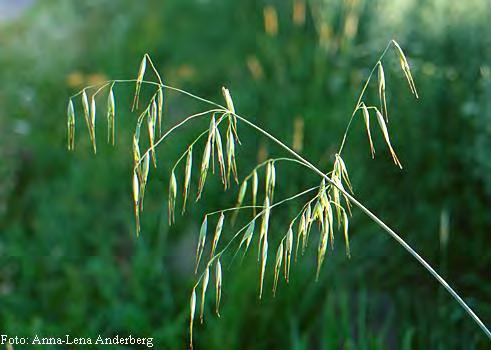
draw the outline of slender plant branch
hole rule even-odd
[[[359,108],[364,95],[366,90],[375,71],[386,54],[391,46],[393,45],[393,41],[391,40],[386,47],[380,56],[377,62],[372,69],[361,91],[356,104],[349,121],[346,128],[343,138],[338,151],[338,154],[341,154],[347,138],[347,135],[353,120]]]
[[[479,326],[483,330],[487,337],[491,339],[491,332],[476,314],[450,285],[432,268],[430,264],[425,261],[420,255],[393,230],[354,197],[332,180],[320,170],[311,163],[275,137],[260,127],[245,118],[234,113],[235,117],[251,127],[255,129],[273,141],[286,151],[305,164],[309,168],[334,186],[345,196],[394,239],[421,264],[449,293],[461,306],[468,314]]]
[[[279,157],[281,158],[276,158],[268,159],[259,164],[255,166],[251,172],[244,178],[244,181],[249,180],[253,175],[254,171],[255,171],[264,166],[270,162],[285,161],[299,164],[303,166],[307,166],[302,162],[296,159],[283,157]]]
[[[174,91],[183,94],[200,101],[214,106],[224,110],[226,112],[228,111],[222,106],[210,100],[200,97],[189,92],[181,89],[164,84],[162,84],[152,81],[142,80],[141,83],[144,84],[152,85]],[[102,83],[91,85],[86,87],[82,90],[71,96],[70,99],[82,94],[84,90],[87,90],[111,83],[134,83],[138,81],[137,79],[116,79],[114,80],[109,80]]]

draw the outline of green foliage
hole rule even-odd
[[[148,51],[165,81],[220,102],[220,86],[227,85],[233,94],[236,110],[281,138],[293,143],[294,119],[303,117],[305,128],[302,154],[322,168],[328,169],[362,83],[383,48],[393,36],[405,47],[421,99],[417,102],[410,98],[396,58],[389,59],[385,68],[391,138],[404,169],[397,171],[384,147],[382,135],[374,131],[376,159],[371,161],[361,116],[354,123],[344,157],[359,198],[391,224],[435,265],[486,321],[491,319],[490,283],[486,273],[491,265],[489,246],[491,184],[489,151],[491,135],[489,95],[491,86],[489,6],[485,0],[459,3],[437,0],[421,3],[414,1],[310,1],[313,10],[307,10],[304,24],[294,24],[291,1],[108,1],[49,1],[41,1],[15,22],[2,24],[0,60],[0,175],[0,329],[7,334],[85,336],[123,334],[154,337],[158,348],[186,347],[189,292],[194,274],[194,253],[202,214],[234,203],[234,194],[223,194],[219,180],[209,180],[205,205],[189,203],[185,219],[176,214],[176,227],[167,227],[166,200],[169,168],[197,129],[184,129],[175,142],[164,142],[161,151],[168,155],[149,182],[140,238],[135,238],[131,192],[131,133],[135,116],[130,112],[133,88],[119,90],[116,147],[105,146],[105,134],[99,133],[98,154],[95,158],[81,122],[77,130],[76,153],[66,153],[65,98],[86,84],[104,77],[118,78],[135,77],[142,55]],[[251,251],[240,269],[224,267],[224,288],[220,319],[211,317],[195,329],[197,348],[442,348],[482,348],[488,340],[463,312],[412,259],[356,210],[351,224],[351,260],[346,261],[341,243],[326,259],[326,266],[316,284],[314,245],[300,264],[292,264],[291,283],[257,301],[258,278],[257,251]],[[279,150],[255,134],[241,131],[241,141],[251,147],[237,147],[239,171],[243,176],[263,153],[279,157]],[[315,178],[287,166],[277,178],[275,198],[283,198],[312,185]],[[192,101],[173,95],[164,125],[168,128],[193,109]],[[266,5],[277,6],[278,35],[264,32],[263,10]],[[450,214],[449,245],[440,245],[439,220],[442,209]],[[287,228],[281,220],[273,220],[270,230],[284,233]],[[378,104],[377,85],[368,87],[373,104]],[[266,276],[265,285],[269,293],[273,276]],[[296,212],[283,211],[285,220]],[[233,234],[226,226],[222,235]]]

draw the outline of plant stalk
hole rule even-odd
[[[385,231],[394,239],[421,264],[451,295],[477,324],[479,326],[489,339],[491,339],[491,332],[476,314],[459,295],[424,259],[400,236],[353,196],[335,183],[325,174],[311,163],[275,137],[266,131],[245,118],[233,113],[237,118],[258,131],[273,141],[300,161],[304,163],[306,166],[329,182],[330,184],[334,186],[354,204],[360,209],[371,219]]]

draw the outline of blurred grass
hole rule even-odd
[[[0,329],[2,333],[89,336],[123,334],[154,337],[157,348],[185,348],[189,297],[197,229],[203,213],[233,204],[234,195],[221,192],[218,180],[212,180],[203,200],[171,229],[166,226],[167,170],[200,127],[188,128],[162,147],[158,175],[151,179],[140,239],[134,238],[130,188],[130,134],[135,116],[129,113],[132,87],[118,88],[117,147],[105,146],[101,121],[98,156],[92,156],[85,130],[79,122],[75,154],[66,152],[65,112],[67,97],[87,83],[107,78],[135,77],[142,54],[149,53],[168,83],[220,102],[220,86],[230,87],[237,110],[291,144],[295,117],[305,120],[303,155],[327,170],[365,77],[390,38],[397,38],[409,56],[421,100],[412,100],[394,55],[386,61],[391,136],[405,170],[399,173],[393,166],[376,131],[377,158],[371,161],[362,123],[354,123],[345,155],[357,196],[399,232],[435,266],[442,266],[444,276],[489,325],[491,318],[490,250],[491,160],[490,66],[491,28],[487,22],[491,11],[485,0],[454,3],[443,1],[345,1],[321,0],[309,2],[304,25],[292,21],[292,1],[235,2],[220,0],[196,1],[40,1],[15,21],[0,24],[0,175]],[[488,340],[465,314],[413,260],[357,211],[352,222],[352,259],[347,262],[339,239],[334,254],[328,257],[320,283],[314,283],[315,247],[294,268],[290,285],[281,284],[276,298],[257,299],[258,270],[253,249],[244,263],[224,272],[224,294],[221,320],[209,313],[205,325],[196,327],[197,348],[385,349],[438,348],[484,348]],[[246,146],[239,149],[239,172],[244,175],[257,159],[259,148],[277,157],[279,150],[245,128],[239,130]],[[317,179],[290,166],[278,167],[278,199],[312,185]],[[184,98],[170,97],[165,126],[170,126],[196,107]],[[269,36],[264,30],[263,8],[274,5],[278,15],[278,34]],[[450,239],[442,251],[438,235],[440,213],[444,209],[450,213]],[[286,230],[285,222],[295,212],[293,208],[276,211],[272,230]],[[370,98],[378,101],[374,85]]]

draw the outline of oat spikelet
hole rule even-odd
[[[284,264],[285,271],[285,275],[286,283],[290,282],[289,281],[289,275],[290,269],[291,257],[293,245],[293,232],[292,225],[290,225],[286,236],[285,247],[285,266]]]
[[[297,235],[296,249],[295,254],[295,261],[296,263],[298,259],[298,255],[301,239],[302,241],[302,234],[301,225],[299,225]]]
[[[154,167],[156,167],[156,162],[155,141],[155,125],[157,117],[157,106],[154,98],[152,102],[151,107],[147,116],[147,127],[149,136],[150,150]]]
[[[276,294],[277,287],[279,275],[280,273],[283,256],[283,241],[282,241],[279,246],[277,251],[275,264],[274,273],[273,295],[274,297]]]
[[[323,209],[321,204],[319,200],[318,200],[315,205],[312,214],[312,222],[316,220],[320,220],[322,216],[322,213]]]
[[[159,137],[161,136],[162,130],[163,109],[164,101],[163,89],[159,88],[157,96],[157,107],[158,121]]]
[[[190,187],[192,168],[192,144],[188,149],[187,154],[185,172],[184,184],[183,195],[183,204],[182,213],[184,214],[186,207],[187,199]]]
[[[232,128],[228,128],[227,135],[227,168],[228,166],[227,175],[227,180],[229,184],[230,182],[230,173],[232,173],[236,182],[237,183],[238,183],[238,179],[236,162],[235,155],[235,145],[234,136],[232,130]]]
[[[267,261],[268,247],[268,243],[267,236],[265,236],[263,240],[262,248],[261,253],[261,265],[260,280],[260,284],[259,299],[261,299],[262,295],[264,279],[265,272]]]
[[[207,215],[205,215],[205,216],[200,229],[200,235],[199,233],[198,243],[196,251],[196,257],[195,272],[196,274],[199,266],[199,265],[206,241],[207,227]]]
[[[376,113],[378,122],[390,152],[394,162],[402,170],[402,166],[391,144],[387,127],[383,118],[383,117],[379,111],[377,109]]]
[[[258,187],[258,177],[256,169],[253,171],[252,180],[252,206],[254,207],[253,210],[253,215],[256,216],[256,208]]]
[[[388,121],[388,113],[386,100],[385,89],[385,76],[383,67],[381,62],[379,60],[378,65],[378,85],[379,95],[381,110],[382,114],[385,116],[387,123]]]
[[[114,147],[115,141],[115,100],[112,85],[111,87],[108,96],[107,107],[107,111],[108,133],[108,143],[110,142]]]
[[[263,240],[267,240],[267,236],[269,227],[270,207],[269,197],[266,197],[264,203],[264,207],[261,226],[260,232],[259,247],[260,248],[261,243]],[[259,256],[258,259],[259,261]]]
[[[212,172],[214,175],[215,169],[215,156],[214,152],[215,148],[215,133],[216,127],[215,114],[212,114],[212,115],[209,127],[208,136],[208,142],[210,143],[211,147],[212,166]]]
[[[95,153],[96,151],[95,138],[95,127],[94,123],[95,119],[95,102],[94,97],[92,97],[91,102],[91,106],[89,106],[88,98],[86,94],[85,89],[82,94],[82,101],[84,112],[84,114],[89,132],[90,141],[91,141],[94,151]]]
[[[248,184],[247,180],[244,180],[241,185],[239,191],[237,199],[235,206],[236,208],[240,208],[242,205],[247,189]],[[234,225],[238,214],[239,213],[239,209],[238,209],[234,211],[231,221],[232,225]]]
[[[223,184],[225,189],[227,188],[227,182],[224,157],[222,143],[220,133],[218,128],[216,127],[215,129],[214,136],[217,153],[217,157],[218,161],[221,180]]]
[[[135,168],[135,170],[138,176],[139,180],[141,179],[141,166],[139,166],[141,156],[140,152],[139,143],[139,132],[138,127],[133,137],[133,160]]]
[[[244,243],[245,243],[244,256],[247,251],[251,242],[253,236],[255,225],[255,219],[249,223],[249,224],[247,228],[239,245],[239,249],[241,248]]]
[[[310,213],[309,209],[311,210],[310,205],[310,204],[303,210],[304,224],[306,248],[308,245],[310,234],[310,226],[311,228],[310,222],[311,212]]]
[[[333,226],[334,218],[330,201],[329,201],[324,211],[325,215],[324,220],[326,228],[327,231],[328,229],[331,248],[332,251],[334,248],[334,231]],[[337,209],[340,206],[336,206]]]
[[[305,213],[302,213],[299,223],[298,231],[298,235],[302,237],[302,256],[305,252],[305,249],[307,245],[306,234],[306,228]]]
[[[369,141],[372,158],[374,158],[375,154],[375,151],[371,135],[370,128],[370,117],[368,109],[364,103],[362,103],[361,107],[362,109],[364,120],[367,132],[367,134]]]
[[[216,313],[219,318],[220,316],[219,309],[221,298],[222,277],[222,269],[221,264],[219,258],[216,263],[215,275],[216,285]]]
[[[200,311],[200,322],[203,323],[204,317],[204,307],[206,292],[208,286],[209,280],[209,267],[207,267],[204,273],[203,279],[202,282],[201,304]]]
[[[150,166],[149,165],[149,158],[148,153],[146,153],[143,158],[143,160],[141,166],[141,178],[140,199],[140,210],[143,211],[143,204],[145,191],[148,178],[149,170]]]
[[[339,188],[342,188],[342,184],[339,178],[337,171],[333,171],[332,175],[331,176],[331,182],[335,184],[330,186],[330,194],[331,194],[330,198],[332,198],[332,201],[336,209],[338,221],[340,220],[340,215],[341,215],[340,211],[341,203],[340,191]],[[323,203],[323,206],[324,210],[328,209],[329,207],[329,212],[332,212],[330,201],[326,201],[328,202]]]
[[[73,150],[74,148],[75,134],[75,117],[74,106],[72,100],[70,99],[68,104],[67,111],[67,129],[68,135],[67,139],[68,145],[68,150]]]
[[[177,180],[174,171],[174,169],[171,173],[169,184],[168,205],[168,215],[169,225],[173,225],[171,224],[175,222],[175,209],[177,193]]]
[[[190,349],[193,349],[193,325],[195,312],[196,304],[196,292],[194,287],[190,298],[190,322],[189,326],[190,344]]]
[[[234,135],[238,143],[240,144],[240,141],[238,137],[237,130],[237,119],[235,115],[235,109],[233,101],[231,97],[230,91],[226,88],[222,86],[222,93],[226,101],[227,109],[230,113],[229,114],[229,129],[232,129]]]
[[[139,178],[136,172],[134,172],[133,181],[133,192],[134,208],[135,214],[136,232],[138,237],[139,235],[140,230],[139,211],[139,195],[140,197],[139,190],[139,186],[140,188],[139,182]]]
[[[204,186],[206,179],[207,173],[209,168],[211,149],[211,141],[209,138],[206,144],[202,159],[200,175],[198,187],[198,192],[196,200],[197,201],[200,199]]]
[[[327,248],[328,234],[328,225],[325,225],[324,229],[321,232],[318,248],[317,265],[316,277],[316,281],[318,280],[320,272],[320,270],[324,260]]]
[[[210,257],[210,259],[213,258],[214,254],[220,238],[223,227],[224,219],[225,217],[223,212],[221,212],[218,221],[215,231],[215,234],[213,239],[211,252]]]
[[[273,202],[274,191],[275,187],[276,172],[275,170],[274,161],[270,161],[267,165],[266,176],[266,194],[269,198],[271,203]]]
[[[343,211],[343,227],[344,235],[346,250],[346,254],[349,259],[351,257],[350,253],[350,249],[348,231],[348,227],[349,223],[347,215],[345,211]]]
[[[93,96],[92,95],[91,100],[90,115],[90,119],[93,137],[93,145],[94,153],[96,153],[96,147],[95,130],[96,110],[96,106],[95,97]]]
[[[133,160],[136,167],[136,164],[140,161],[141,153],[140,155],[139,140],[139,133],[137,130],[133,136]]]
[[[134,99],[133,103],[132,110],[138,109],[139,97],[141,87],[146,67],[146,56],[144,56],[141,62],[138,74],[136,81],[136,85]]]
[[[339,172],[341,176],[340,176],[347,185],[351,193],[353,193],[353,189],[350,181],[349,176],[346,165],[345,165],[344,161],[339,154],[335,154],[335,163],[338,168],[338,172]]]
[[[398,52],[400,64],[403,71],[408,82],[411,92],[414,94],[417,99],[418,95],[410,69],[406,58],[401,48],[398,43],[394,40],[392,40],[397,52]]]
[[[268,161],[266,165],[265,185],[265,194],[269,199],[270,197],[271,189],[270,191],[271,181],[272,163],[272,161]]]
[[[305,214],[307,230],[307,241],[309,238],[309,233],[311,228],[312,220],[312,210],[311,203],[309,202],[306,209],[305,210]]]
[[[222,88],[222,93],[224,97],[226,102],[227,108],[230,112],[235,113],[235,109],[234,104],[229,91],[227,88],[223,87]]]
[[[89,137],[91,142],[93,143],[94,134],[93,133],[93,128],[91,124],[90,113],[90,109],[87,95],[85,90],[83,90],[82,95],[82,103],[84,114],[84,116],[89,133]]]
[[[86,94],[85,88],[82,92],[82,104],[84,112],[84,116],[86,119],[89,127],[89,125],[90,109],[88,99],[87,92]]]

